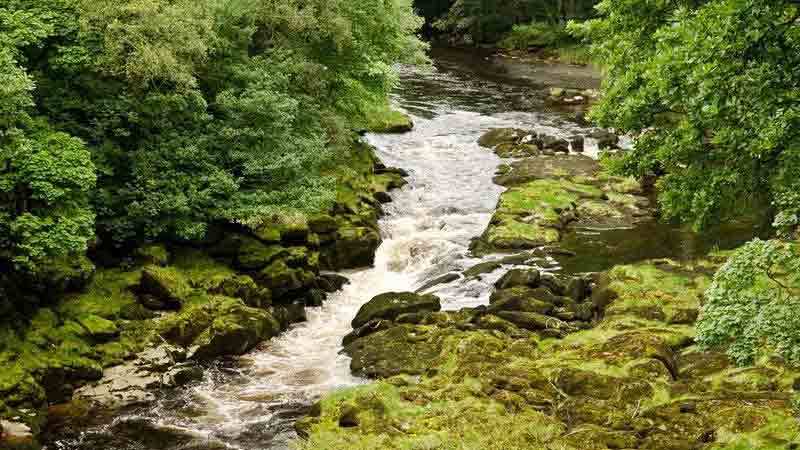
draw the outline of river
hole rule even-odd
[[[308,320],[244,356],[209,366],[204,380],[172,392],[164,392],[156,402],[97,420],[99,424],[57,438],[47,448],[69,450],[287,449],[294,438],[293,424],[318,397],[332,390],[365,382],[350,375],[347,358],[339,354],[342,337],[350,331],[350,322],[361,305],[377,294],[389,291],[413,291],[430,279],[483,261],[469,256],[469,241],[483,232],[503,189],[491,180],[501,159],[476,143],[481,134],[494,127],[534,128],[565,136],[588,131],[568,120],[568,113],[547,108],[544,99],[546,86],[598,88],[600,76],[588,69],[554,65],[496,64],[483,55],[454,51],[435,51],[433,69],[401,68],[401,83],[393,96],[396,105],[414,117],[415,130],[403,135],[367,135],[385,165],[401,167],[410,172],[409,185],[393,193],[380,224],[383,240],[372,268],[345,273],[351,283],[328,299],[323,307],[308,309]],[[603,241],[607,236],[582,239],[580,246],[597,242],[601,256],[573,269],[598,269],[609,260],[678,254],[687,241],[675,232],[659,226],[657,244],[631,244],[630,233],[621,234],[618,242],[626,244],[616,259]],[[487,303],[493,276],[480,280],[458,281],[435,288],[446,310]]]

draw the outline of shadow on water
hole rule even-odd
[[[650,259],[668,258],[681,261],[691,260],[705,255],[714,250],[728,250],[739,246],[760,234],[760,227],[754,222],[744,222],[715,227],[701,233],[694,232],[686,228],[654,221],[649,221],[630,229],[596,230],[576,230],[566,235],[560,246],[575,253],[575,256],[558,258],[562,271],[568,273],[596,272],[606,270],[617,264],[628,264]]]

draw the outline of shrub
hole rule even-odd
[[[739,364],[748,364],[765,355],[776,353],[785,358],[789,364],[800,365],[800,266],[800,248],[797,244],[776,240],[766,241],[755,239],[736,251],[715,275],[712,284],[706,292],[706,300],[697,327],[697,341],[702,347],[726,349],[730,357]]]

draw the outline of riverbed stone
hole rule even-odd
[[[401,314],[415,312],[431,312],[438,311],[442,308],[438,297],[431,295],[420,295],[408,292],[402,293],[391,292],[378,295],[362,306],[359,310],[352,322],[353,328],[358,328],[364,325],[371,320],[379,319],[392,320]]]
[[[505,273],[494,285],[496,289],[505,289],[523,286],[531,288],[535,288],[539,286],[540,278],[540,272],[535,269],[512,269]]]

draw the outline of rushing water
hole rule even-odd
[[[500,159],[475,143],[481,134],[492,127],[531,127],[557,134],[571,134],[581,129],[565,120],[562,114],[545,110],[541,88],[554,80],[571,87],[597,87],[598,79],[587,70],[552,66],[502,68],[491,64],[483,57],[455,53],[435,54],[437,68],[427,71],[403,69],[401,86],[394,97],[397,105],[414,116],[415,130],[408,134],[367,136],[386,165],[401,167],[410,172],[409,185],[395,193],[380,224],[384,242],[378,250],[374,268],[346,273],[351,282],[341,292],[331,295],[323,307],[308,309],[308,320],[237,360],[209,368],[203,381],[165,394],[153,404],[122,413],[80,433],[55,441],[49,448],[69,450],[284,449],[294,437],[293,424],[320,395],[335,389],[364,382],[350,375],[347,358],[339,354],[342,337],[351,330],[349,324],[359,307],[373,296],[386,291],[410,291],[436,276],[469,267],[481,261],[468,256],[469,241],[485,229],[502,189],[491,181]],[[490,276],[485,280],[461,281],[436,288],[446,310],[488,302]]]

